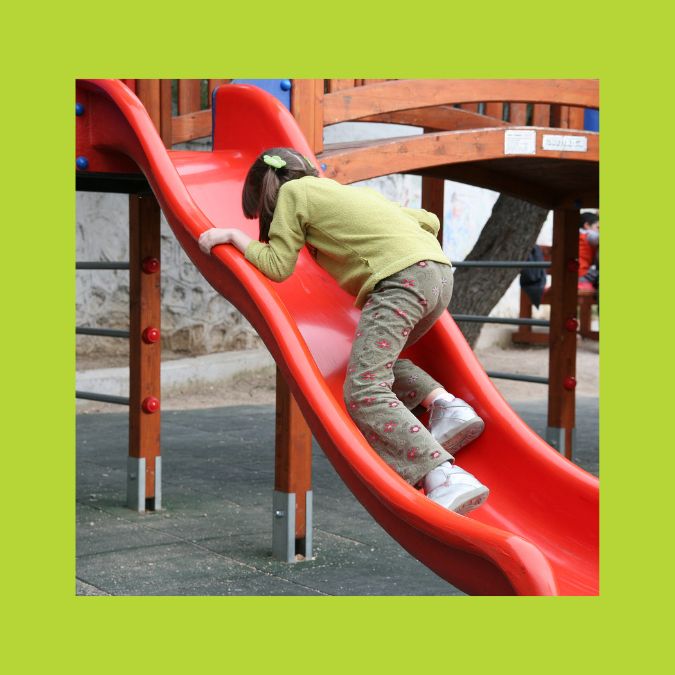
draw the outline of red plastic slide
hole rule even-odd
[[[532,431],[508,406],[482,369],[448,312],[407,355],[455,394],[469,402],[487,422],[483,436],[460,452],[459,463],[492,489],[488,503],[466,518],[442,509],[391,471],[370,447],[347,414],[342,399],[342,384],[358,314],[351,299],[303,250],[295,273],[280,285],[267,280],[231,246],[218,246],[210,257],[202,254],[197,245],[198,236],[209,227],[238,227],[257,238],[257,221],[245,220],[241,207],[241,187],[249,165],[264,148],[290,145],[309,157],[313,154],[289,111],[271,96],[254,86],[226,84],[217,90],[214,103],[214,139],[212,152],[167,151],[139,99],[119,80],[79,80],[77,98],[86,112],[78,120],[78,155],[86,152],[89,172],[144,173],[179,242],[209,283],[244,314],[260,335],[282,371],[314,435],[345,483],[380,525],[408,551],[443,578],[470,594],[503,595],[594,595],[598,593],[598,480],[561,456]]]

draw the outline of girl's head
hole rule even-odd
[[[311,162],[301,154],[292,148],[271,148],[264,151],[255,161],[249,170],[244,183],[242,195],[242,205],[245,216],[250,219],[258,217],[260,225],[259,236],[260,241],[267,241],[280,187],[286,182],[306,176],[318,176],[318,172]]]

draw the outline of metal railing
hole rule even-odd
[[[105,328],[96,328],[84,326],[78,326],[75,331],[77,335],[84,335],[117,338],[129,338],[130,334],[129,330]],[[76,399],[81,399],[129,406],[129,398],[92,392],[76,390]],[[128,261],[112,262],[97,262],[87,261],[87,262],[76,262],[76,270],[129,270],[130,266]]]
[[[512,269],[548,269],[551,265],[551,261],[483,261],[453,261],[452,265],[457,268],[489,268]],[[456,322],[479,323],[487,323],[507,325],[524,325],[546,327],[550,327],[550,321],[541,319],[496,317],[482,315],[460,314],[451,314]],[[549,385],[549,379],[544,377],[526,375],[515,373],[492,371],[486,371],[489,377],[496,379],[503,379]]]

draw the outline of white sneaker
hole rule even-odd
[[[485,424],[472,407],[460,398],[454,398],[451,402],[444,399],[438,399],[430,406],[429,429],[432,436],[448,453],[453,454],[475,439],[483,432]]]
[[[489,489],[483,485],[473,476],[456,465],[452,465],[448,462],[445,462],[428,473],[424,480],[424,485],[427,497],[447,509],[464,515],[481,506],[486,500],[489,494]]]

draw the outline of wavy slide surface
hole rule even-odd
[[[493,386],[448,313],[406,354],[456,395],[468,401],[486,421],[485,434],[459,454],[459,462],[492,489],[487,504],[466,517],[445,511],[398,477],[376,455],[352,422],[342,403],[342,384],[358,314],[351,299],[303,250],[295,273],[281,285],[268,281],[231,246],[218,246],[210,257],[201,253],[196,240],[209,227],[238,227],[257,238],[257,222],[244,219],[241,207],[241,188],[249,165],[264,148],[290,145],[309,157],[314,157],[289,111],[264,91],[248,85],[223,85],[214,96],[214,143],[212,152],[166,151],[140,100],[119,80],[79,80],[77,100],[85,103],[86,117],[78,128],[78,150],[86,146],[92,172],[107,171],[145,174],[178,241],[210,284],[244,314],[261,336],[282,371],[314,435],[342,479],[379,524],[409,552],[443,578],[470,594],[593,595],[598,593],[598,481],[552,449],[513,412]]]

